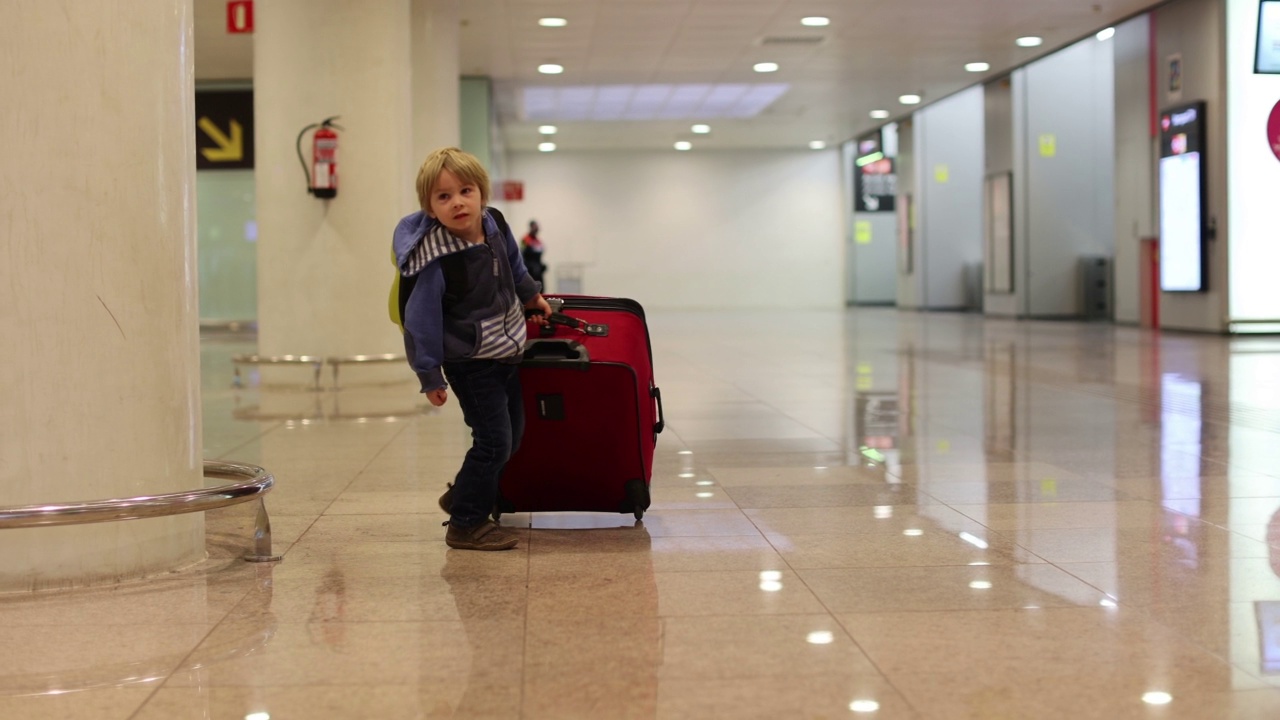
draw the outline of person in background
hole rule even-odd
[[[522,255],[523,261],[529,274],[540,286],[545,287],[544,276],[545,266],[542,260],[544,247],[542,241],[538,238],[539,226],[536,220],[530,220],[528,233],[521,239]]]

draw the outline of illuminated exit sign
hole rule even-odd
[[[227,33],[232,34],[253,33],[253,0],[230,0],[227,4]]]

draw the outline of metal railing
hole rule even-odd
[[[339,370],[342,365],[353,364],[384,363],[405,363],[406,359],[405,355],[389,353],[385,354],[365,354],[346,356],[330,356],[326,357],[305,355],[264,356],[254,355],[236,355],[231,358],[234,368],[233,387],[243,387],[239,365],[250,364],[254,365],[271,364],[303,364],[312,366],[314,372],[312,390],[321,391],[321,375],[323,366],[327,364],[332,368],[332,389],[338,389]]]
[[[343,364],[389,363],[406,363],[406,358],[403,354],[385,354],[342,356],[331,356],[325,358],[325,362],[332,367],[332,389],[338,389],[339,368]]]
[[[255,523],[254,548],[243,557],[248,562],[267,562],[280,560],[282,556],[273,554],[270,520],[262,497],[274,487],[274,476],[263,468],[245,464],[204,460],[204,476],[209,477],[232,477],[245,478],[240,482],[209,488],[160,495],[59,504],[50,504],[15,507],[0,507],[0,529],[72,525],[157,517],[211,510],[245,502],[258,498],[259,504]]]
[[[305,355],[261,356],[253,353],[252,355],[235,355],[231,358],[234,368],[233,386],[238,387],[243,386],[240,370],[240,365],[247,364],[257,365],[264,364],[300,364],[311,365],[314,373],[313,382],[313,389],[321,390],[320,377],[325,358]]]

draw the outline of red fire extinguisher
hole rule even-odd
[[[337,160],[338,134],[334,130],[344,129],[334,123],[338,116],[324,119],[321,123],[307,125],[300,133],[296,142],[299,159],[308,180],[308,192],[318,198],[329,199],[336,197],[338,185]],[[308,168],[301,149],[302,140],[306,133],[316,128],[313,139],[312,166]]]

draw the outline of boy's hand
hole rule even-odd
[[[444,387],[426,392],[425,394],[433,406],[438,407],[442,406],[447,402],[448,396],[447,390]]]
[[[537,294],[532,300],[525,304],[525,308],[537,311],[541,314],[531,317],[539,325],[547,325],[552,311],[551,307],[541,294]]]

